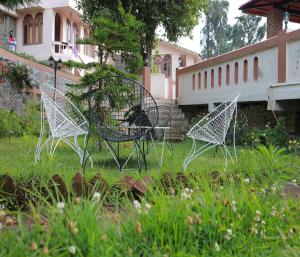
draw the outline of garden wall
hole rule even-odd
[[[9,79],[4,76],[0,76],[0,108],[4,109],[11,110],[19,114],[23,114],[25,110],[25,104],[27,99],[37,98],[40,93],[38,86],[41,83],[48,83],[54,86],[54,72],[52,68],[42,64],[26,59],[15,54],[0,48],[0,69],[5,69],[6,65],[10,65],[10,63],[17,63],[25,65],[27,68],[31,87],[27,87],[23,89],[18,88],[11,83]],[[70,83],[76,83],[80,78],[64,72],[59,71],[57,74],[57,89],[64,91],[65,89],[65,84]]]

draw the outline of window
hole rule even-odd
[[[211,69],[211,88],[214,88],[214,69]]]
[[[226,85],[228,86],[230,83],[230,66],[231,65],[227,64],[226,69]]]
[[[66,27],[67,25],[66,30],[67,36],[66,39],[67,37],[67,42],[70,43],[71,43],[71,40],[72,30],[70,21],[67,19],[67,23]]]
[[[84,54],[88,56],[89,56],[90,52],[89,54],[90,51],[89,50],[89,45],[85,44],[84,45]],[[84,28],[84,38],[89,38],[89,34],[86,28]]]
[[[79,38],[79,30],[77,24],[74,23],[73,26],[73,36],[72,34],[73,40],[72,38],[75,49],[75,53],[76,52],[78,51],[79,53],[79,49],[77,43],[76,43]]]
[[[254,58],[253,67],[253,72],[254,80],[257,81],[259,76],[259,72],[258,61],[258,57],[256,57]]]
[[[165,75],[166,78],[168,78],[172,76],[172,56],[170,55],[165,55],[163,59],[163,63],[164,63],[163,67],[163,71]]]
[[[198,89],[201,89],[201,74],[199,71],[198,76]]]
[[[246,60],[244,60],[244,64],[243,77],[244,82],[247,82],[248,78],[248,61]]]
[[[33,23],[34,33],[33,31],[34,38],[33,43],[39,44],[42,43],[43,31],[43,14],[41,13],[37,13],[34,19]]]
[[[28,14],[24,17],[23,24],[23,43],[26,44],[32,44],[33,42],[33,19],[32,15]]]
[[[192,82],[193,86],[192,84],[193,88],[194,91],[196,87],[195,82],[195,74],[193,74]]]
[[[238,84],[239,79],[238,75],[239,77],[238,71],[239,73],[238,65],[237,61],[235,64],[234,75],[234,80],[235,84]]]
[[[220,66],[218,69],[218,86],[221,87],[222,81],[222,69]]]
[[[204,76],[204,89],[207,89],[207,71],[205,71]]]

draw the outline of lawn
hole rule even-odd
[[[300,256],[299,200],[283,196],[282,189],[288,181],[295,185],[300,179],[300,154],[286,152],[276,155],[276,150],[238,148],[238,161],[224,169],[224,161],[221,151],[216,154],[212,151],[206,153],[191,164],[185,174],[189,180],[187,184],[181,183],[171,179],[165,184],[161,178],[166,171],[175,174],[182,171],[182,163],[191,146],[190,139],[183,142],[174,144],[174,152],[167,151],[162,169],[158,170],[153,149],[149,153],[149,169],[140,173],[135,169],[119,172],[106,149],[98,153],[93,146],[95,166],[92,170],[88,165],[86,175],[89,179],[98,172],[113,186],[122,176],[129,175],[139,178],[149,175],[154,177],[154,185],[149,186],[147,193],[137,201],[121,192],[114,193],[113,190],[101,195],[94,193],[88,198],[70,196],[63,201],[54,197],[49,202],[40,194],[40,202],[31,205],[31,209],[27,211],[9,211],[4,205],[0,215],[0,256],[171,256]],[[38,175],[42,181],[48,181],[51,176],[58,173],[63,177],[69,187],[74,174],[80,170],[78,157],[68,147],[60,146],[55,156],[50,160],[45,154],[41,162],[34,164],[34,154],[37,137],[26,136],[19,138],[10,138],[0,139],[0,174],[9,173],[18,181]],[[130,145],[126,145],[124,153],[130,151]],[[41,192],[34,192],[38,197]],[[129,164],[134,167],[133,161]]]

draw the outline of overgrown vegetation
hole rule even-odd
[[[125,175],[131,175],[140,179],[147,175],[152,175],[154,183],[149,184],[147,194],[135,198],[113,187],[106,193],[99,189],[86,197],[80,195],[61,198],[62,194],[54,193],[50,199],[41,193],[40,186],[49,186],[47,179],[58,171],[64,179],[69,190],[73,188],[71,179],[80,165],[72,150],[61,146],[58,154],[51,160],[43,157],[43,163],[34,165],[33,155],[36,138],[24,137],[7,139],[0,140],[0,173],[20,171],[14,175],[20,183],[25,177],[29,184],[24,183],[24,187],[32,184],[27,194],[32,204],[29,212],[9,211],[5,206],[0,212],[0,256],[31,256],[179,256],[270,256],[274,257],[291,256],[299,256],[300,250],[298,216],[298,200],[284,198],[282,194],[286,181],[296,186],[299,180],[300,157],[296,154],[296,162],[290,166],[294,156],[282,151],[261,146],[259,151],[252,149],[238,149],[238,162],[229,165],[224,171],[224,161],[221,152],[214,158],[214,151],[209,151],[192,163],[187,174],[178,176],[182,162],[192,143],[188,140],[174,145],[174,154],[167,152],[163,172],[157,172],[154,162],[150,162],[150,170],[140,175],[135,171],[120,173],[110,165],[104,169],[96,160],[96,167],[87,173],[89,181],[98,172],[112,185]],[[265,172],[267,162],[272,164],[267,167],[275,172]],[[108,159],[103,150],[101,158]],[[30,170],[35,170],[34,175]]]
[[[5,137],[10,137],[12,136],[17,137],[22,136],[26,134],[33,135],[38,135],[40,128],[40,118],[39,105],[34,102],[29,102],[26,104],[25,115],[21,116],[12,111],[4,110],[5,109],[0,110],[0,138]]]
[[[20,89],[31,86],[30,81],[30,79],[28,69],[26,66],[17,62],[13,62],[4,58],[0,57],[0,79],[5,79],[7,78],[13,86]]]

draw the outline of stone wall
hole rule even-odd
[[[33,86],[31,87],[20,89],[11,84],[9,80],[4,77],[0,77],[0,109],[6,109],[10,111],[13,111],[19,114],[23,114],[25,110],[25,105],[26,101],[33,98],[35,99],[39,98],[40,92],[38,86],[42,83],[47,83],[54,86],[54,72],[52,68],[29,60],[23,58],[14,54],[3,49],[0,49],[0,54],[1,58],[0,62],[8,63],[13,62],[17,62],[21,64],[26,65],[30,79],[30,84]],[[66,89],[66,84],[70,84],[78,82],[78,78],[72,75],[64,72],[59,71],[57,74],[57,88],[64,92]],[[0,65],[0,67],[4,65]]]

